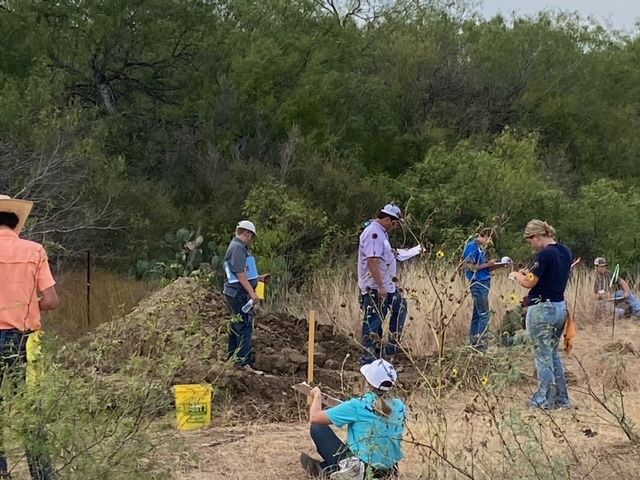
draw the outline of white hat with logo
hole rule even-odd
[[[257,236],[256,229],[254,223],[248,220],[243,220],[238,223],[237,228],[241,228],[245,230],[247,230],[251,232],[255,235]]]
[[[377,389],[385,391],[390,389],[396,383],[398,376],[396,370],[392,364],[382,359],[378,359],[369,364],[363,365],[360,369],[360,371],[371,386]]]

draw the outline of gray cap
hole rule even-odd
[[[607,262],[605,258],[603,257],[597,257],[594,261],[594,266],[607,266]]]

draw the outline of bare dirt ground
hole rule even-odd
[[[571,460],[565,475],[544,476],[540,472],[540,478],[630,479],[640,478],[637,466],[640,460],[640,451],[630,443],[611,416],[586,393],[587,377],[599,394],[611,388],[611,370],[609,358],[623,359],[626,366],[619,380],[624,383],[626,413],[631,420],[640,420],[640,355],[639,325],[629,320],[620,320],[616,328],[615,341],[611,340],[610,322],[585,327],[580,330],[573,353],[566,363],[571,378],[570,393],[576,409],[549,413],[532,411],[524,404],[535,385],[533,363],[530,355],[521,359],[526,381],[501,393],[502,407],[517,412],[525,423],[537,425],[545,454],[551,457],[562,454]],[[308,433],[305,399],[298,399],[287,404],[290,421],[274,423],[248,422],[234,426],[227,426],[238,421],[238,417],[224,417],[221,406],[211,428],[188,434],[176,434],[184,441],[185,449],[176,466],[176,478],[181,480],[228,479],[307,479],[298,462],[299,452],[315,453]],[[447,428],[446,445],[461,451],[477,451],[478,458],[498,444],[500,440],[489,434],[491,417],[488,406],[478,401],[477,391],[459,389],[447,400],[445,410]],[[429,443],[434,439],[429,433],[427,397],[417,392],[408,400],[413,414],[407,427],[412,435],[406,439]],[[425,468],[428,452],[423,448],[406,443],[406,458],[401,464],[402,478],[434,478],[426,475]],[[461,474],[444,466],[437,478],[464,478]],[[479,463],[472,478],[490,478]],[[291,415],[293,402],[297,405],[296,415]],[[278,408],[271,401],[270,408]]]

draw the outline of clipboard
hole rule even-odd
[[[293,389],[299,393],[304,394],[302,395],[308,396],[312,389],[312,387],[306,382],[302,382],[292,386]],[[342,403],[342,401],[336,398],[326,394],[322,392],[322,403],[329,407],[333,407],[338,405]]]
[[[259,278],[259,275],[256,262],[255,257],[250,254],[246,259],[245,264],[244,271],[249,281],[255,280]],[[239,280],[235,274],[231,271],[230,266],[228,261],[224,261],[224,268],[228,283],[231,284],[235,284],[239,283]]]

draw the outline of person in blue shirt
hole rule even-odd
[[[230,312],[233,317],[230,327],[228,342],[228,348],[229,358],[233,359],[238,368],[242,368],[252,373],[262,374],[263,372],[253,369],[254,359],[252,349],[253,323],[255,313],[253,306],[260,301],[256,291],[259,276],[255,260],[249,248],[257,236],[255,225],[251,221],[243,220],[237,224],[234,237],[231,241],[227,250],[224,264],[226,279],[223,290]],[[242,309],[248,304],[250,299],[253,303],[247,311]]]
[[[370,472],[373,478],[381,479],[394,478],[398,475],[398,463],[403,457],[402,443],[407,415],[407,409],[403,401],[393,395],[391,391],[397,380],[397,373],[393,365],[381,358],[361,367],[361,371],[371,389],[367,393],[325,410],[322,409],[322,395],[320,389],[316,387],[310,392],[311,402],[310,409],[311,437],[323,461],[315,459],[304,453],[300,457],[301,464],[310,475],[317,477],[339,470],[339,463],[344,460],[355,458],[358,466],[365,472]],[[346,443],[341,442],[330,426],[347,427]]]
[[[462,262],[465,269],[466,276],[470,284],[470,290],[473,301],[473,310],[470,328],[470,345],[477,350],[483,352],[487,350],[487,332],[490,322],[489,298],[491,271],[502,266],[489,259],[486,247],[491,240],[494,233],[493,229],[487,228],[480,231],[477,235],[465,245]]]
[[[558,348],[568,313],[564,295],[569,278],[572,264],[572,253],[568,247],[556,241],[556,230],[546,222],[534,219],[528,222],[523,236],[536,253],[532,267],[513,273],[513,277],[522,286],[530,289],[528,295],[530,304],[526,316],[526,325],[527,331],[535,346],[535,363],[538,379],[538,388],[529,402],[530,407],[547,410],[567,408],[571,406],[568,394],[564,369]]]

